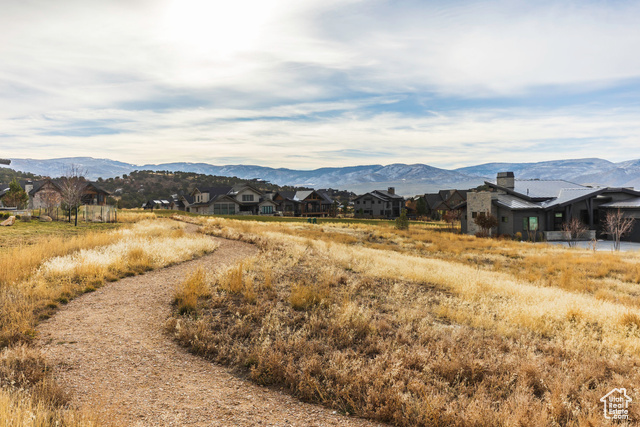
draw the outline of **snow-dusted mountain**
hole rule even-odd
[[[635,187],[640,189],[640,159],[616,163],[597,158],[588,158],[586,159],[577,159],[550,161],[533,163],[491,163],[456,169],[457,172],[473,176],[480,176],[495,177],[497,172],[508,171],[513,171],[517,179],[561,179],[581,184],[620,187]]]
[[[451,170],[442,169],[422,164],[369,165],[309,170],[298,170],[282,168],[273,168],[251,165],[230,165],[218,166],[205,163],[190,163],[186,162],[138,165],[110,160],[83,157],[41,160],[27,159],[12,159],[11,168],[46,176],[61,176],[71,163],[85,170],[90,179],[115,177],[137,170],[161,170],[191,172],[223,176],[234,176],[245,179],[259,178],[281,185],[292,185],[325,188],[329,187],[350,190],[358,193],[393,186],[399,194],[411,195],[451,188],[465,189],[481,185],[485,179],[494,179],[497,172],[513,171],[517,179],[563,179],[577,183],[640,188],[640,159],[616,163],[597,158],[550,161],[534,163],[490,163]]]
[[[577,159],[550,161],[531,163],[490,163],[456,169],[458,172],[474,176],[478,176],[495,177],[498,172],[510,171],[514,172],[515,177],[519,179],[561,179],[574,182],[584,176],[615,168],[616,164],[603,159],[593,158],[586,159]]]

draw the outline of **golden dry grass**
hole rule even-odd
[[[0,258],[0,287],[14,284],[26,278],[33,273],[36,268],[42,263],[48,259],[59,256],[63,256],[81,249],[87,249],[95,247],[107,245],[116,241],[120,237],[115,233],[93,232],[81,236],[71,237],[53,237],[41,239],[34,244],[26,246],[17,246],[7,249]]]
[[[86,292],[91,292],[108,281],[162,267],[198,256],[215,249],[218,245],[206,236],[184,233],[185,225],[171,220],[141,221],[129,227],[105,233],[92,233],[66,239],[46,238],[34,245],[16,247],[10,250],[12,260],[0,259],[0,318],[0,397],[0,425],[30,425],[39,426],[58,425],[81,426],[95,424],[95,419],[82,411],[65,409],[66,397],[52,380],[40,355],[28,345],[34,336],[38,321],[51,315],[60,304],[65,304],[72,298]]]
[[[322,402],[340,410],[404,426],[459,425],[600,425],[604,423],[599,398],[615,387],[626,387],[634,399],[640,395],[640,312],[635,270],[640,258],[636,253],[601,253],[443,233],[412,226],[409,231],[396,231],[392,227],[342,224],[320,226],[190,218],[203,224],[208,233],[257,243],[262,249],[261,256],[211,278],[191,317],[176,316],[173,323],[176,337],[196,352],[217,361],[244,369],[258,383],[283,385],[303,400]],[[632,407],[631,419],[640,420],[640,411]],[[250,282],[253,294],[244,291]]]
[[[149,212],[129,211],[125,209],[120,209],[122,210],[118,210],[117,217],[117,222],[122,223],[134,223],[139,222],[145,220],[152,220],[157,218],[154,212]]]
[[[67,396],[55,383],[50,377],[44,360],[41,354],[26,345],[19,345],[11,348],[6,348],[0,352],[0,426],[50,426],[54,425],[75,426],[93,426],[98,425],[96,418],[87,411],[66,409]]]

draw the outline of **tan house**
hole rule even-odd
[[[20,183],[22,187],[29,197],[28,209],[45,209],[59,207],[63,200],[63,187],[61,179],[50,179],[48,178],[43,180],[34,182],[30,181],[24,181]],[[106,205],[107,197],[111,194],[99,187],[96,183],[84,180],[81,199],[81,205]]]
[[[195,188],[188,196],[192,201],[187,208],[189,212],[204,214],[233,215],[237,214],[258,215],[269,215],[274,214],[277,204],[268,198],[264,196],[262,192],[250,185],[244,184],[231,187],[215,187],[204,189]]]

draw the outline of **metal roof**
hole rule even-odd
[[[596,188],[592,188],[584,187],[582,188],[565,188],[561,189],[558,195],[555,199],[547,201],[541,202],[540,205],[544,208],[548,208],[569,203],[575,200],[591,195],[602,192],[602,189]]]
[[[372,193],[376,193],[384,197],[391,199],[404,199],[403,197],[396,194],[389,193],[388,191],[382,190],[373,190]]]
[[[588,187],[562,180],[515,180],[514,191],[532,198],[548,198],[559,197],[560,193],[565,189],[583,189]]]
[[[621,201],[608,203],[606,204],[601,205],[601,207],[608,208],[640,208],[640,197],[635,197],[637,198],[633,198]]]
[[[314,191],[312,190],[306,190],[302,191],[296,191],[293,200],[297,201],[301,201],[305,199]]]
[[[497,186],[496,181],[485,181],[485,183],[498,188],[507,190],[521,195],[526,197],[543,199],[546,198],[555,198],[559,197],[560,193],[563,189],[576,189],[592,188],[577,184],[563,180],[516,180],[514,182],[514,188],[512,189]]]
[[[325,202],[329,203],[333,203],[333,200],[329,195],[327,191],[328,190],[320,189],[318,190],[316,190],[316,193],[321,196],[320,197],[324,199]]]
[[[354,201],[365,197],[367,196],[371,197],[374,197],[382,201],[387,201],[389,200],[382,195],[378,193],[374,192],[370,192],[357,196],[354,200]]]
[[[540,203],[526,201],[516,196],[505,194],[499,194],[495,200],[497,204],[509,209],[515,210],[522,209],[541,209],[542,207]]]

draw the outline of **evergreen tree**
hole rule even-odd
[[[402,209],[400,216],[396,219],[396,228],[400,230],[407,230],[409,227],[409,221],[406,214],[406,209]]]
[[[3,200],[3,205],[10,207],[15,207],[19,209],[24,209],[27,205],[29,200],[29,196],[25,191],[19,184],[15,178],[11,181],[8,192],[4,195]]]

